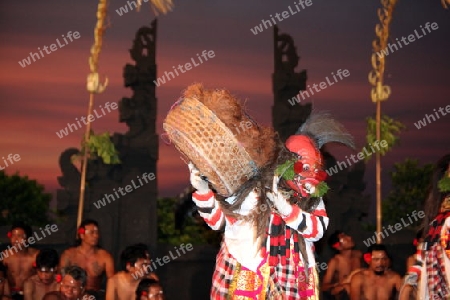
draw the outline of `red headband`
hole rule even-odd
[[[148,292],[146,291],[142,291],[141,296],[147,297],[148,296]]]
[[[363,256],[365,262],[369,265],[370,265],[372,258],[372,254],[370,253],[365,253]]]

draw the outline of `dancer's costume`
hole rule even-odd
[[[447,196],[442,203],[440,211],[436,218],[431,222],[429,231],[424,240],[419,246],[416,264],[408,269],[407,282],[415,286],[418,280],[418,299],[422,300],[431,299],[450,299],[450,196]]]
[[[429,228],[422,243],[417,246],[416,263],[409,269],[405,279],[405,284],[417,287],[418,285],[417,299],[423,300],[434,299],[450,299],[450,163],[450,155],[446,154],[437,164],[436,168],[437,172],[441,169],[445,171],[444,175],[430,191],[430,196],[434,198],[436,197],[443,197],[438,214],[429,225]]]
[[[215,300],[236,299],[281,299],[285,300],[306,299],[319,300],[318,276],[315,264],[313,243],[322,237],[329,223],[322,197],[328,188],[324,181],[327,175],[322,169],[322,159],[319,149],[325,143],[333,141],[352,146],[352,139],[339,124],[324,114],[312,116],[299,130],[296,134],[288,138],[285,145],[277,143],[276,136],[254,122],[243,110],[238,102],[225,91],[206,91],[199,85],[189,88],[182,99],[173,106],[164,123],[164,128],[181,153],[190,159],[191,183],[197,190],[192,196],[201,216],[213,230],[224,230],[224,236],[220,251],[217,256],[210,297]],[[223,125],[233,128],[234,123],[251,122],[250,132],[241,132],[231,137]],[[216,153],[229,159],[222,164],[214,162]],[[204,136],[211,139],[210,149],[204,146]],[[187,126],[180,126],[180,119],[189,121]],[[228,108],[218,107],[224,101],[228,101]],[[193,105],[192,97],[202,104]],[[230,176],[236,170],[245,173]],[[272,154],[257,156],[264,151]],[[248,154],[249,162],[241,159]],[[196,128],[185,129],[194,123]],[[216,192],[209,188],[208,184],[205,177]],[[259,142],[261,149],[254,149]],[[233,154],[229,157],[229,148]],[[191,119],[198,114],[198,119]],[[267,145],[274,145],[269,150]],[[200,136],[202,143],[197,142]],[[215,128],[215,133],[209,129]]]
[[[270,255],[266,249],[270,249],[272,236],[267,239],[267,247],[259,248],[260,237],[256,237],[256,230],[250,221],[242,220],[237,220],[226,216],[220,207],[220,203],[216,200],[213,192],[209,191],[205,196],[194,192],[193,197],[201,215],[212,229],[220,229],[225,227],[224,238],[221,248],[216,260],[216,267],[213,277],[211,299],[228,299],[228,295],[234,295],[234,299],[267,299],[269,294],[276,295],[284,295],[282,299],[317,299],[317,293],[318,284],[313,251],[313,242],[319,240],[323,235],[329,222],[322,199],[312,213],[303,212],[296,205],[291,214],[281,218],[278,213],[272,213],[269,227],[274,231],[283,229],[284,235],[273,238],[281,239],[279,247],[284,251],[281,261],[276,261],[277,255]],[[258,204],[258,198],[256,193],[252,192],[246,198],[238,213],[247,217]],[[305,266],[300,256],[298,245],[299,234],[303,235],[306,245],[308,260],[308,277],[305,281]],[[234,201],[232,196],[225,201]]]

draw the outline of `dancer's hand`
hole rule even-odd
[[[190,161],[188,165],[190,172],[190,181],[192,186],[196,189],[199,194],[205,194],[209,192],[209,186],[207,181],[201,178],[201,175],[199,170],[198,170]]]
[[[278,189],[279,177],[275,175],[273,181],[272,192],[267,192],[267,196],[271,201],[280,214],[284,217],[286,217],[290,215],[293,209],[291,204],[286,200],[288,200],[288,196],[278,191]]]

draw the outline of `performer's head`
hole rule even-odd
[[[61,292],[67,300],[73,300],[80,299],[84,292],[87,280],[87,274],[85,270],[77,266],[71,266],[63,269],[63,275],[60,287]]]
[[[99,229],[98,222],[94,220],[90,219],[87,219],[83,221],[82,222],[78,228],[77,233],[77,238],[76,245],[86,244],[90,246],[94,247],[98,246],[99,240]]]
[[[10,231],[8,233],[8,239],[9,237],[11,245],[16,245],[22,243],[28,239],[32,234],[32,230],[30,226],[22,222],[19,221],[14,223],[11,227]]]
[[[164,296],[163,291],[161,284],[157,281],[158,280],[145,278],[140,281],[138,286],[136,290],[136,300],[146,300],[150,299],[159,300],[165,300]]]
[[[143,277],[152,270],[148,253],[146,250],[140,243],[136,245],[128,246],[121,254],[121,268],[125,271],[133,274],[135,279],[141,278]]]
[[[59,261],[59,257],[57,252],[53,249],[42,249],[39,253],[36,258],[36,268],[38,277],[40,281],[46,285],[52,283],[54,279],[54,275],[56,274]]]
[[[375,275],[382,276],[389,267],[390,262],[390,258],[386,248],[383,244],[375,244],[368,247],[368,252],[364,255],[364,259],[369,266],[369,269],[373,271]]]
[[[439,212],[444,199],[450,196],[450,191],[443,191],[438,186],[446,182],[447,187],[450,183],[450,152],[439,159],[434,167],[432,176],[430,186],[429,192],[424,206],[425,216],[423,222],[424,231],[423,233],[425,236],[428,232],[428,227],[430,223],[436,216]]]
[[[352,249],[355,245],[353,240],[352,237],[338,230],[336,230],[328,239],[328,245],[335,251],[339,252],[344,250],[348,250]]]
[[[277,170],[278,174],[286,165],[289,171],[284,173],[283,177],[289,187],[297,193],[301,198],[317,198],[324,195],[328,188],[324,181],[327,177],[327,173],[323,170],[324,164],[320,150],[326,143],[335,142],[354,148],[353,138],[344,128],[340,123],[336,121],[327,113],[321,113],[313,112],[310,116],[294,135],[290,136],[286,141],[285,146],[291,153],[293,157],[289,158],[290,164],[282,164]]]
[[[287,184],[303,197],[307,197],[315,192],[318,184],[322,181],[326,179],[326,174],[323,170],[323,162],[322,157],[317,145],[313,139],[306,135],[293,135],[288,138],[286,142],[286,148],[293,153],[297,154],[298,156],[297,162],[294,163],[294,168],[295,176],[293,180],[287,180]]]

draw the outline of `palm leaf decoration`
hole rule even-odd
[[[402,130],[406,128],[404,124],[391,118],[384,114],[381,119],[381,141],[385,140],[388,146],[384,147],[380,147],[379,153],[383,156],[392,149],[392,147],[399,143],[400,140],[398,135]],[[367,120],[367,133],[366,138],[367,144],[364,146],[370,150],[370,146],[369,144],[373,145],[376,140],[376,120],[370,116]],[[372,155],[365,156],[365,162],[369,161]]]

